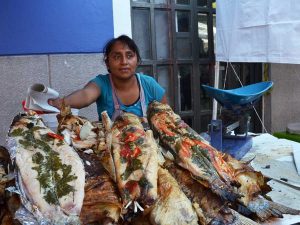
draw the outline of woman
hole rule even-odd
[[[104,48],[104,60],[109,74],[97,76],[93,79],[82,89],[76,91],[64,98],[65,104],[75,108],[82,108],[96,102],[99,117],[105,109],[113,120],[124,111],[133,113],[141,117],[145,117],[148,104],[152,101],[155,100],[165,103],[167,102],[164,90],[152,77],[136,73],[136,69],[141,60],[138,48],[132,39],[125,35],[122,35],[109,41]],[[49,104],[58,108],[60,108],[63,100],[59,98],[55,99],[49,100]]]

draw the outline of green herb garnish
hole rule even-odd
[[[13,130],[10,135],[13,137],[22,136],[23,134],[23,129],[22,128],[18,128],[14,130]]]
[[[77,179],[77,176],[71,174],[72,170],[71,165],[63,164],[60,158],[58,153],[54,151],[51,151],[44,155],[42,153],[38,152],[33,155],[32,159],[33,163],[38,164],[31,169],[36,170],[38,174],[36,179],[39,181],[40,185],[43,190],[44,198],[49,204],[59,204],[59,199],[64,196],[70,193],[75,191],[74,187],[68,184],[69,182]]]
[[[124,173],[121,176],[121,177],[123,180],[127,180],[128,178],[131,174],[131,173],[135,171],[143,168],[141,160],[136,158],[133,158],[132,157],[131,162],[129,162]]]

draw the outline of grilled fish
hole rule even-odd
[[[187,170],[181,168],[170,161],[166,161],[164,166],[177,181],[181,189],[191,201],[194,207],[199,219],[200,224],[204,225],[211,224],[227,225],[232,224],[236,225],[241,224],[248,224],[257,225],[257,223],[233,211],[226,202],[222,201],[220,197],[215,194],[209,189],[205,187],[198,182],[195,182]]]
[[[103,152],[107,152],[105,137],[106,131],[101,122],[93,123],[79,116],[72,115],[70,107],[63,105],[60,113],[57,117],[59,122],[58,131],[63,134],[66,140],[68,134],[71,138],[70,146],[72,144],[79,156],[83,160],[86,174],[85,195],[80,216],[81,222],[84,224],[103,224],[110,221],[110,222],[115,223],[119,220],[120,216],[121,206],[120,198],[115,184],[105,170],[103,166],[106,166]]]
[[[158,182],[159,198],[150,214],[150,220],[152,224],[161,225],[197,225],[198,221],[197,216],[192,206],[191,202],[181,190],[176,181],[166,169],[159,168],[158,173]]]
[[[52,132],[37,115],[31,114],[20,114],[14,118],[8,136],[8,144],[11,157],[14,158],[16,164],[18,177],[18,182],[22,196],[23,204],[29,207],[38,220],[45,220],[55,224],[69,223],[71,220],[73,224],[80,223],[78,217],[80,213],[83,201],[84,195],[85,173],[83,164],[77,153],[67,144],[63,141],[63,137]]]
[[[156,143],[152,136],[152,132],[150,130],[145,132],[139,118],[133,114],[129,113],[124,113],[116,119],[111,129],[112,139],[111,149],[116,175],[117,184],[122,197],[124,207],[122,212],[124,215],[125,220],[129,220],[138,211],[144,211],[144,208],[147,208],[154,204],[157,198],[157,172],[158,168],[157,149]]]
[[[151,127],[159,137],[161,144],[172,151],[175,156],[176,162],[181,166],[191,172],[191,173],[196,180],[205,186],[210,188],[225,200],[235,201],[241,195],[235,191],[234,186],[239,186],[234,177],[234,173],[229,166],[226,166],[226,164],[219,153],[215,151],[212,147],[205,143],[195,135],[189,132],[186,125],[181,121],[179,116],[173,112],[171,108],[167,105],[154,101],[148,106],[148,120]]]
[[[120,199],[117,188],[115,184],[109,176],[106,171],[101,164],[100,159],[97,155],[93,154],[88,154],[79,151],[78,153],[80,157],[84,163],[86,173],[85,194],[83,205],[80,216],[81,222],[84,224],[105,224],[106,222],[117,223],[120,218],[120,213],[122,205]]]
[[[183,126],[179,116],[175,114],[169,106],[154,101],[149,107],[148,115],[151,126],[156,130],[160,139],[165,143],[177,154],[178,164],[190,171],[197,180],[201,178],[208,182],[208,184],[200,180],[201,183],[225,199],[227,199],[234,203],[239,203],[244,206],[239,205],[239,209],[244,209],[240,211],[248,215],[253,212],[262,222],[270,217],[282,217],[282,213],[295,214],[299,214],[300,211],[279,205],[264,198],[263,195],[272,189],[266,183],[264,176],[259,172],[254,171],[251,167],[225,154],[218,151],[204,141],[197,135],[189,131],[187,125]],[[190,165],[197,161],[197,169],[207,171],[215,169],[220,178],[228,186],[239,190],[236,192],[240,195],[236,198],[232,198],[226,191],[224,196],[220,190],[222,185],[217,179],[211,181],[201,174],[196,178],[197,174]],[[185,157],[192,160],[192,163],[188,161],[184,163],[189,165],[184,165],[181,159]],[[176,136],[175,143],[170,144],[170,140],[173,141]],[[216,181],[218,181],[214,186],[210,183]]]
[[[59,133],[63,135],[65,140],[78,151],[83,151],[89,153],[96,153],[100,157],[100,161],[102,165],[107,171],[111,177],[116,183],[116,177],[115,170],[112,157],[110,150],[111,142],[111,134],[110,130],[112,125],[112,123],[106,111],[101,113],[102,122],[91,122],[84,118],[79,116],[73,115],[69,106],[63,105],[60,112],[57,117],[59,124],[57,129]]]
[[[254,171],[254,170],[248,163],[237,160],[229,155],[225,155],[224,159],[228,164],[231,168],[235,170],[235,175],[237,179],[241,185],[239,189],[243,196],[239,200],[240,203],[248,209],[246,210],[240,206],[241,212],[247,215],[250,213],[254,213],[257,218],[261,221],[264,221],[271,217],[283,218],[283,214],[300,215],[300,210],[293,209],[271,201],[264,197],[270,190],[271,192],[271,187],[267,185],[267,180],[261,172]]]

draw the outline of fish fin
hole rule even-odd
[[[233,222],[232,225],[258,225],[258,223],[244,216],[232,209],[230,209],[235,218],[234,224]]]
[[[258,196],[258,197],[249,203],[247,207],[250,210],[255,213],[259,220],[264,221],[268,219],[269,217],[273,217],[282,218],[283,214],[300,215],[300,210],[294,209],[291,208],[278,203],[273,202],[265,199],[261,196]]]
[[[102,121],[105,128],[106,132],[110,132],[112,126],[112,122],[109,116],[108,115],[107,111],[103,111],[101,114]]]
[[[250,164],[256,157],[256,155],[254,156],[248,160],[244,162],[246,163],[244,164],[250,165]]]
[[[97,153],[100,158],[101,163],[112,179],[116,182],[116,170],[115,165],[112,154],[111,150],[112,140],[112,134],[110,133],[106,133],[105,136],[106,141],[105,145],[106,144],[105,148],[100,150],[100,148],[98,145],[98,153]]]
[[[103,111],[101,114],[102,122],[104,126],[105,130],[105,134],[106,144],[105,154],[103,154],[107,157],[103,158],[102,164],[109,173],[112,179],[116,182],[117,178],[116,177],[116,170],[114,160],[112,154],[112,135],[111,130],[113,123],[108,114],[107,111]]]
[[[278,211],[282,213],[283,214],[298,215],[300,215],[300,210],[295,209],[285,206],[281,204],[270,201],[269,202],[271,207],[273,211]]]
[[[116,175],[116,171],[114,159],[112,155],[112,134],[110,133],[108,133],[106,137],[107,148],[106,149],[108,156],[109,160],[108,158],[108,163],[109,173],[112,179],[116,182],[117,180]]]

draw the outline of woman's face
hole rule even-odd
[[[138,62],[136,54],[125,44],[119,41],[117,41],[113,46],[111,51],[108,55],[107,62],[107,67],[109,68],[110,72],[114,77],[125,80],[131,78],[135,73],[135,72]]]

